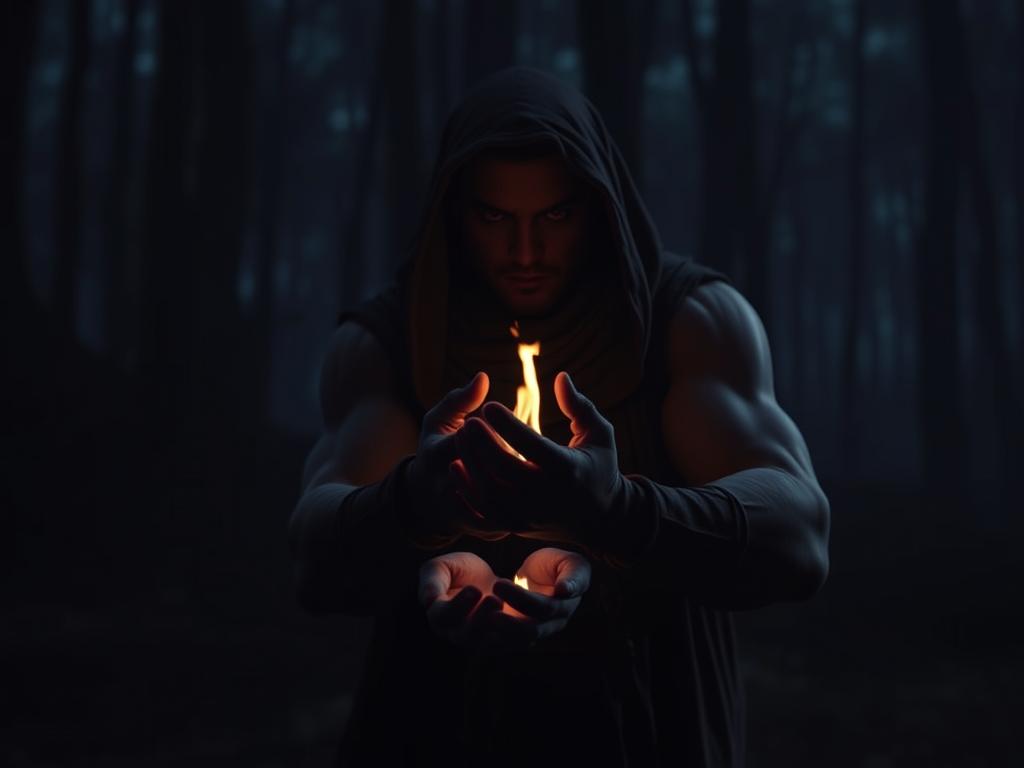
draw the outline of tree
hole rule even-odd
[[[134,327],[134,306],[127,283],[129,227],[125,225],[129,217],[129,202],[128,193],[131,176],[131,165],[135,135],[135,107],[134,64],[138,37],[137,22],[141,0],[127,0],[125,30],[117,46],[114,91],[114,106],[115,116],[111,138],[109,176],[104,209],[106,251],[107,293],[105,309],[105,333],[109,349],[114,359],[124,365],[129,354],[131,342],[129,328]]]
[[[621,149],[638,187],[642,186],[644,166],[643,137],[644,119],[644,75],[647,68],[653,35],[656,3],[652,0],[629,4],[622,0],[579,0],[577,4],[578,25],[583,64],[584,91],[600,111],[613,138]],[[618,50],[620,55],[608,56],[610,50]]]
[[[925,494],[930,501],[943,503],[950,514],[965,501],[968,434],[964,415],[957,343],[959,317],[956,296],[957,250],[957,218],[959,202],[959,177],[964,155],[962,104],[963,48],[956,0],[920,0],[927,99],[926,174],[924,216],[917,257],[920,350],[918,378],[919,403],[921,412]]]
[[[77,286],[81,237],[80,231],[82,202],[81,196],[82,152],[82,106],[85,78],[89,62],[92,3],[87,0],[69,3],[69,50],[67,74],[62,88],[60,104],[57,175],[60,183],[55,216],[57,244],[56,263],[54,275],[53,309],[58,327],[69,338],[74,338],[77,301]]]
[[[853,468],[859,455],[859,385],[857,350],[862,331],[862,310],[864,299],[865,255],[865,223],[864,218],[865,200],[864,165],[865,161],[864,78],[864,40],[866,0],[856,0],[851,62],[851,110],[852,120],[848,158],[848,184],[850,211],[850,242],[848,258],[847,304],[849,311],[845,335],[842,363],[843,408],[842,441],[845,466]]]

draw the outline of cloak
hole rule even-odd
[[[519,321],[521,339],[543,343],[536,362],[542,395],[541,423],[543,434],[566,445],[569,425],[553,402],[552,381],[563,369],[614,425],[621,472],[681,487],[687,482],[668,462],[661,432],[661,408],[668,386],[666,338],[672,313],[695,287],[725,275],[662,250],[660,239],[619,152],[592,104],[578,91],[550,75],[524,68],[511,68],[482,81],[452,114],[444,131],[418,233],[394,283],[369,301],[341,313],[339,322],[359,322],[377,337],[391,358],[406,407],[417,421],[450,388],[462,385],[479,369],[491,375],[490,398],[512,405],[521,370],[509,324]],[[565,629],[524,652],[494,656],[467,653],[432,635],[416,596],[416,570],[436,550],[408,563],[407,588],[376,610],[374,634],[339,755],[340,765],[477,765],[740,766],[744,759],[744,706],[731,615],[605,562],[593,562],[593,584]],[[448,222],[449,192],[459,171],[482,149],[540,144],[550,144],[599,195],[606,224],[593,268],[556,312],[539,319],[512,318],[474,293],[456,270],[458,243]],[[495,542],[462,537],[441,551],[473,551],[500,576],[510,577],[528,553],[546,543],[510,536]]]

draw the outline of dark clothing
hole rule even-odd
[[[343,765],[410,763],[427,765],[444,759],[450,764],[497,765],[507,756],[509,764],[540,765],[561,760],[580,765],[743,765],[744,707],[730,613],[702,605],[685,595],[666,593],[653,585],[637,584],[601,562],[594,562],[594,583],[566,628],[525,654],[490,658],[468,655],[432,634],[415,596],[415,562],[406,571],[407,592],[377,615],[374,634],[343,748]],[[615,427],[620,469],[671,485],[687,484],[670,467],[661,442],[660,408],[667,386],[665,338],[669,315],[697,285],[722,276],[692,261],[666,255],[666,273],[657,297],[651,355],[641,385],[630,397],[603,412]],[[338,319],[364,324],[391,353],[396,370],[406,372],[400,291],[393,288]],[[510,577],[529,552],[545,543],[511,537],[494,543],[463,537],[441,551],[471,550],[487,561],[498,575]],[[406,401],[417,419],[423,416],[410,387]],[[550,438],[566,443],[569,436],[544,429]],[[438,553],[424,552],[421,561]]]
[[[436,551],[404,549],[393,599],[376,606],[374,635],[339,758],[340,765],[483,765],[738,766],[743,765],[744,707],[730,612],[703,604],[674,584],[655,583],[594,557],[592,584],[566,628],[523,653],[494,656],[467,653],[434,636],[415,597],[418,564],[442,551],[472,551],[484,559],[499,576],[510,577],[528,554],[546,543],[512,536],[492,543],[465,536]],[[567,445],[570,432],[551,395],[554,374],[564,369],[614,426],[620,470],[672,486],[687,485],[666,457],[660,413],[668,387],[667,350],[669,319],[695,287],[724,275],[664,251],[615,146],[589,101],[550,77],[518,68],[483,82],[448,122],[418,243],[395,285],[338,319],[362,324],[375,335],[390,355],[408,410],[417,421],[447,389],[463,384],[477,370],[486,370],[493,380],[489,398],[511,405],[521,375],[513,339],[502,332],[508,321],[467,295],[447,267],[456,247],[444,225],[445,196],[453,175],[482,147],[550,141],[605,198],[609,228],[604,267],[553,316],[522,324],[523,338],[543,342],[537,365],[543,399],[542,432],[552,440]],[[354,543],[383,552],[390,542]]]

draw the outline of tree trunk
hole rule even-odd
[[[196,253],[199,257],[188,276],[194,286],[198,301],[192,309],[192,320],[197,323],[194,344],[195,362],[190,371],[189,402],[198,432],[208,432],[210,424],[223,424],[226,430],[263,418],[263,412],[253,413],[251,399],[238,390],[250,391],[251,381],[239,380],[229,374],[250,371],[243,340],[253,331],[243,328],[238,293],[238,283],[244,239],[249,184],[251,107],[250,94],[248,4],[245,0],[221,0],[199,5],[200,71],[198,107]]]
[[[253,341],[250,354],[251,372],[251,400],[246,410],[261,423],[268,417],[274,316],[274,295],[273,276],[278,250],[287,149],[286,136],[291,100],[290,95],[288,56],[296,14],[295,0],[286,0],[279,23],[279,36],[277,42],[275,79],[270,88],[270,105],[265,114],[266,133],[262,155],[267,165],[260,191],[257,269],[253,322],[249,334]]]
[[[757,138],[752,80],[749,0],[718,0],[714,50],[714,72],[709,75],[703,72],[694,27],[692,1],[683,0],[684,43],[701,120],[701,173],[702,201],[700,242],[702,259],[731,274],[768,327],[771,319],[767,286],[767,249],[763,239],[764,230],[759,221]]]
[[[39,16],[39,6],[35,3],[14,3],[9,7],[2,33],[3,47],[8,57],[8,64],[0,72],[9,104],[9,118],[0,121],[0,220],[0,235],[4,257],[0,259],[0,290],[6,329],[24,321],[22,314],[33,302],[27,261],[28,257],[24,218],[24,198],[22,190],[25,167],[27,137],[26,132],[27,94]],[[14,334],[4,334],[5,340]]]
[[[653,34],[656,3],[650,0],[634,3],[628,9],[625,0],[578,0],[577,9],[580,48],[582,53],[584,91],[599,110],[613,138],[620,148],[637,186],[642,187],[644,171],[643,133],[644,77],[648,62]],[[607,54],[612,50],[619,50],[622,55],[613,57]]]
[[[367,124],[363,134],[358,140],[349,210],[343,235],[343,246],[339,267],[339,280],[338,291],[340,307],[349,308],[363,296],[365,267],[368,257],[364,252],[365,229],[368,205],[371,192],[375,141],[379,132],[384,103],[392,21],[396,8],[393,0],[386,7],[377,48],[377,56],[369,94],[370,100]]]
[[[466,4],[464,27],[465,56],[464,63],[465,88],[469,88],[489,74],[514,64],[516,60],[516,44],[519,26],[519,0],[491,0],[487,2],[470,2]]]
[[[58,122],[59,126],[57,176],[60,184],[56,204],[56,259],[53,288],[53,309],[57,327],[69,340],[75,337],[77,286],[81,245],[82,129],[82,111],[83,93],[90,55],[92,2],[80,0],[69,5],[69,51],[66,63],[66,75],[62,88]]]
[[[981,379],[987,381],[992,390],[984,400],[995,408],[996,477],[1000,494],[998,509],[1011,502],[1011,472],[1020,465],[1022,443],[1020,431],[1023,427],[1013,386],[1014,369],[1001,288],[1002,275],[992,178],[983,142],[982,113],[974,84],[972,60],[964,32],[962,19],[957,11],[954,29],[956,47],[951,55],[959,64],[959,78],[955,86],[961,97],[960,113],[965,156],[970,182],[971,202],[977,233],[977,252],[972,260],[976,293],[976,309],[978,313],[979,345],[992,364],[987,377],[981,372]],[[1009,516],[1003,513],[997,522],[1003,527],[1009,522]]]
[[[390,218],[396,223],[389,231],[393,235],[390,262],[386,271],[388,275],[406,252],[418,221],[424,178],[422,163],[417,56],[416,34],[417,4],[408,0],[390,0],[388,55],[385,61],[385,82],[388,147],[387,163],[388,197],[390,204]]]
[[[846,468],[855,473],[860,459],[860,436],[858,428],[861,402],[859,392],[858,342],[863,330],[862,310],[864,302],[865,263],[864,230],[865,189],[864,178],[864,39],[866,0],[856,0],[851,63],[851,115],[852,119],[848,157],[848,187],[850,210],[850,244],[848,258],[847,302],[848,314],[843,353],[842,374],[842,457]]]
[[[961,362],[957,343],[959,324],[956,289],[957,257],[956,253],[959,176],[963,155],[960,91],[950,85],[960,81],[963,63],[957,45],[958,14],[955,0],[920,0],[927,95],[926,180],[924,218],[918,255],[920,367],[918,374],[924,465],[925,498],[937,506],[937,520],[951,526],[957,509],[962,509],[967,485],[968,434],[963,411],[961,384]]]
[[[142,272],[142,316],[140,369],[152,414],[157,451],[171,448],[167,436],[185,416],[184,386],[193,337],[194,287],[194,245],[187,235],[194,228],[195,162],[192,133],[195,126],[193,85],[195,48],[194,4],[185,1],[159,4],[159,68],[155,79],[147,164],[146,217],[145,232],[146,252]]]
[[[114,90],[114,125],[111,139],[109,177],[104,212],[107,298],[105,308],[105,335],[110,355],[121,367],[126,367],[133,341],[130,329],[134,327],[131,297],[127,283],[127,262],[129,228],[125,225],[129,217],[128,197],[135,133],[135,108],[134,63],[137,45],[137,22],[140,0],[127,0],[125,29],[117,48]]]

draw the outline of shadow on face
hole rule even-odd
[[[470,162],[456,180],[452,222],[460,244],[462,267],[484,285],[510,313],[518,317],[536,317],[550,312],[564,298],[584,266],[590,267],[597,196],[590,185],[576,175],[561,154],[542,145],[523,148],[485,150]]]

